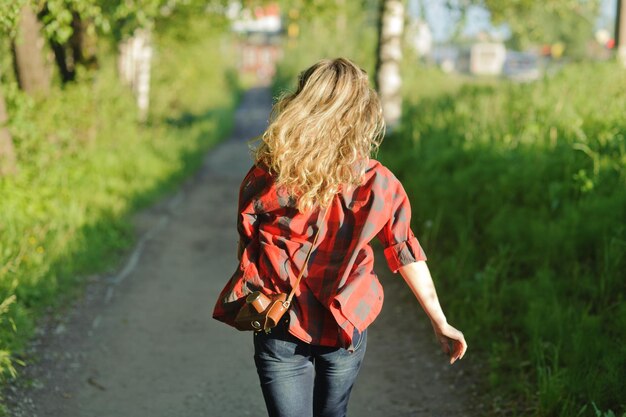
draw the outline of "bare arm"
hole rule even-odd
[[[450,364],[463,357],[467,348],[467,344],[462,333],[447,323],[447,320],[440,305],[431,275],[425,261],[417,261],[401,267],[399,271],[414,294],[425,312],[431,321],[436,336],[441,345],[443,351],[450,356]],[[448,345],[452,342],[452,348]]]

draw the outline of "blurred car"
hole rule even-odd
[[[542,73],[539,63],[539,58],[536,54],[525,52],[512,51],[507,50],[502,73],[503,76],[509,79],[520,82],[528,82],[537,80],[541,77]]]

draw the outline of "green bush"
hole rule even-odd
[[[624,305],[626,258],[626,142],[626,71],[613,64],[573,65],[554,76],[529,84],[492,83],[448,86],[446,94],[420,94],[419,86],[428,84],[429,71],[408,74],[407,84],[414,88],[404,95],[417,94],[418,100],[407,99],[402,128],[384,141],[380,157],[400,178],[412,199],[414,230],[426,248],[445,310],[450,320],[465,331],[471,349],[488,363],[487,388],[494,399],[493,407],[523,415],[566,416],[603,414],[598,409],[626,412],[623,390],[626,373],[626,347],[620,342],[626,334],[626,309]]]
[[[54,89],[46,100],[33,100],[22,94],[10,80],[4,79],[10,117],[9,124],[15,143],[19,167],[18,175],[0,178],[0,375],[4,378],[15,375],[25,343],[32,335],[37,318],[49,307],[59,308],[79,292],[86,274],[107,270],[116,263],[134,241],[129,215],[167,192],[199,166],[206,149],[228,134],[238,91],[229,37],[210,27],[204,18],[199,17],[186,22],[184,29],[175,37],[172,31],[156,33],[151,92],[151,112],[145,125],[138,123],[136,106],[129,89],[121,85],[115,73],[115,56],[110,52],[102,52],[100,70],[90,73],[82,73],[78,82]]]

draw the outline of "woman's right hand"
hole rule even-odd
[[[447,323],[437,323],[431,322],[437,339],[441,345],[443,352],[450,357],[450,364],[453,364],[457,360],[463,357],[467,349],[467,344],[461,331],[458,330]]]

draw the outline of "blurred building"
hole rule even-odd
[[[479,42],[467,47],[460,49],[457,59],[456,67],[457,71],[468,72],[474,75],[501,75],[506,58],[506,49],[503,43],[497,42]]]
[[[532,81],[541,77],[543,73],[541,58],[536,52],[520,52],[506,49],[502,43],[477,43],[469,46],[441,45],[434,47],[430,56],[431,62],[438,66],[446,73],[455,72],[477,75],[499,75],[512,80],[520,82]]]
[[[280,38],[283,28],[280,9],[277,3],[271,3],[250,8],[242,7],[241,2],[233,2],[229,7],[227,14],[231,21],[231,27],[233,31],[241,35],[239,44],[240,52],[239,68],[242,73],[256,75],[259,79],[268,80],[275,74],[276,62],[281,56]]]
[[[233,31],[244,34],[255,33],[263,33],[267,34],[272,33],[278,34],[282,29],[282,25],[279,6],[275,3],[271,3],[263,6],[257,6],[253,8],[246,8],[242,7],[240,2],[233,2],[229,8],[228,15],[231,19],[232,23],[231,27]]]

